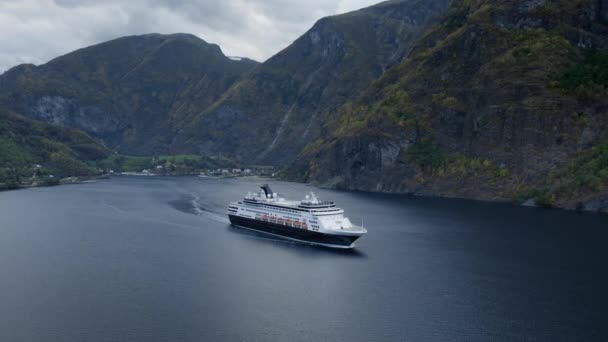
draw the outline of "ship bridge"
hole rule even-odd
[[[324,201],[316,203],[306,202],[308,201],[304,200],[297,206],[304,209],[312,209],[331,208],[335,208],[336,206],[334,202],[328,201]]]

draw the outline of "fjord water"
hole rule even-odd
[[[607,259],[608,216],[453,200],[428,199],[314,189],[302,184],[273,182],[274,190],[291,198],[301,198],[307,191],[315,190],[321,198],[337,201],[355,223],[364,222],[370,233],[360,240],[357,250],[345,252],[281,241],[230,226],[224,212],[228,202],[239,198],[263,182],[259,179],[202,180],[191,178],[117,178],[96,183],[0,193],[0,341],[316,341],[608,341]]]

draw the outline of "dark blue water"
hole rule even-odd
[[[594,215],[453,200],[428,199],[318,190],[319,197],[337,201],[355,223],[363,221],[369,232],[354,252],[343,252],[280,241],[230,227],[224,212],[227,203],[258,187],[260,179],[202,180],[187,178],[121,178],[97,183],[0,193],[0,341],[315,341],[608,341],[608,216]],[[311,189],[301,184],[275,183],[275,191],[298,199]]]

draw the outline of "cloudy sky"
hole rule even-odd
[[[124,0],[0,0],[0,72],[20,63],[41,64],[55,57],[79,48],[122,36],[155,32],[164,33],[186,32],[195,34],[207,41],[219,44],[226,55],[250,57],[261,62],[288,45],[309,28],[318,19],[324,16],[346,12],[376,3],[381,0]]]

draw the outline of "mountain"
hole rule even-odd
[[[9,186],[18,186],[24,177],[30,178],[34,173],[41,177],[52,174],[58,179],[62,177],[96,175],[97,171],[88,164],[110,156],[110,151],[82,131],[60,127],[29,119],[9,111],[0,109],[0,189]]]
[[[266,164],[283,165],[293,160],[306,144],[317,139],[322,133],[322,127],[336,109],[364,89],[390,67],[401,62],[408,53],[412,45],[424,32],[447,8],[449,0],[402,0],[385,2],[353,12],[321,19],[307,32],[288,47],[257,67],[230,88],[218,101],[195,117],[194,121],[177,136],[173,149],[208,154],[219,153],[236,157],[243,161]]]
[[[225,56],[217,45],[207,43],[192,34],[148,35],[124,37],[75,51],[40,66],[22,65],[12,68],[0,77],[0,107],[7,108],[31,118],[67,127],[79,128],[104,141],[109,147],[125,153],[148,154],[167,152],[176,129],[184,122],[189,122],[189,116],[212,104],[244,73],[256,66],[257,62],[246,59],[233,60]]]
[[[608,0],[393,0],[349,13],[320,19],[310,30],[285,49],[262,64],[243,58],[225,56],[219,47],[188,34],[130,36],[81,49],[39,66],[21,64],[0,76],[0,107],[2,111],[4,155],[28,154],[27,162],[50,159],[57,148],[73,160],[91,158],[78,149],[83,144],[102,155],[109,152],[82,132],[53,127],[48,124],[81,129],[114,150],[124,153],[148,155],[186,153],[235,159],[242,163],[290,165],[284,176],[339,188],[490,200],[513,200],[548,206],[608,211]],[[25,144],[33,136],[44,144]],[[67,135],[78,139],[56,140]],[[36,156],[36,150],[52,152]]]
[[[162,35],[158,34],[125,37],[81,49],[55,59],[41,66],[19,65],[0,75],[0,106],[31,118],[66,127],[78,128],[101,140],[110,148],[122,153],[146,155],[184,153],[227,156],[249,163],[283,165],[294,160],[303,147],[323,134],[323,125],[338,108],[407,55],[412,45],[445,10],[451,0],[392,0],[353,12],[321,19],[307,32],[288,47],[261,65],[244,57],[226,57],[218,47],[189,34]]]
[[[292,177],[340,188],[491,200],[516,200],[550,206],[608,211],[608,2],[604,0],[512,0],[506,1],[472,0],[455,0],[441,20],[416,43],[407,59],[387,72],[359,96],[340,108],[325,128],[329,134],[308,145],[286,174]]]

